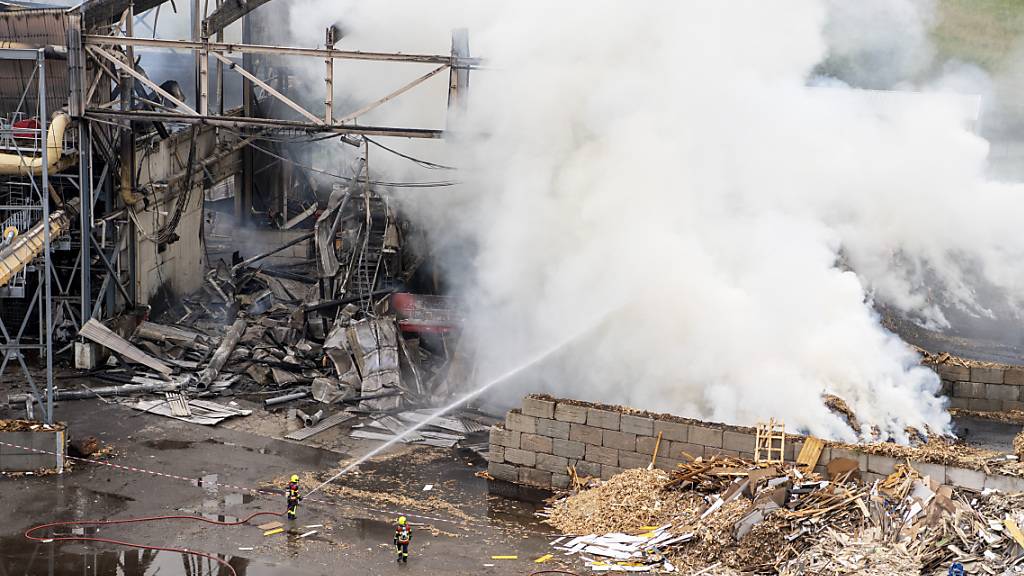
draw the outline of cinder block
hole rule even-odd
[[[550,400],[545,400],[532,397],[527,397],[523,399],[522,413],[528,416],[532,416],[537,418],[554,419],[555,402]]]
[[[605,465],[614,466],[618,466],[618,451],[614,449],[587,444],[585,454],[585,460]]]
[[[937,372],[942,379],[954,381],[966,381],[970,380],[970,367],[947,364],[941,364],[937,366]]]
[[[623,471],[623,469],[615,466],[602,465],[601,470],[601,480],[607,480]]]
[[[536,453],[514,448],[506,448],[504,452],[504,457],[507,462],[519,465],[532,467],[536,465]]]
[[[896,459],[888,456],[872,454],[868,454],[867,467],[868,472],[870,472],[886,476],[892,473],[895,469]]]
[[[636,435],[632,433],[628,433],[610,430],[603,431],[603,446],[631,452],[636,450]]]
[[[638,435],[645,435],[649,436],[654,435],[654,421],[652,418],[632,415],[628,414],[622,414],[620,418],[620,431],[631,433]]]
[[[574,465],[577,475],[581,477],[600,477],[601,473],[601,464],[597,463],[580,460]]]
[[[968,400],[968,409],[979,411],[998,411],[1002,409],[1002,402],[998,400],[982,399],[973,398]]]
[[[616,412],[592,408],[588,408],[587,413],[587,425],[608,430],[619,430],[620,424],[620,413]]]
[[[946,483],[955,486],[978,491],[982,490],[985,486],[985,475],[983,471],[960,468],[951,466],[945,467],[946,479]]]
[[[635,451],[642,454],[652,455],[654,453],[655,445],[658,444],[657,438],[644,436],[637,436],[636,441],[636,446]],[[658,452],[659,456],[672,456],[671,450],[672,442],[662,439],[658,448]]]
[[[550,472],[533,468],[519,468],[519,482],[523,484],[541,488],[550,489],[552,473]]]
[[[518,482],[518,470],[514,465],[492,462],[488,464],[488,473],[496,479],[503,480],[509,482]]]
[[[570,440],[598,446],[602,445],[603,431],[602,429],[580,424],[574,423],[570,425]]]
[[[563,457],[546,454],[537,454],[536,468],[554,473],[564,473],[567,471],[568,459]]]
[[[570,423],[549,419],[538,418],[536,421],[536,433],[540,435],[552,438],[565,439],[569,438]]]
[[[816,466],[827,466],[828,462],[831,461],[831,447],[825,446],[822,450],[816,463]]]
[[[1024,492],[1024,478],[1001,475],[987,475],[984,484],[984,489],[998,490],[1005,493],[1017,493]]]
[[[693,425],[689,425],[688,442],[692,444],[698,444],[706,447],[719,448],[723,448],[723,429],[711,428]]]
[[[570,423],[585,424],[587,415],[587,407],[565,402],[558,402],[555,407],[554,418],[559,421]]]
[[[489,441],[492,446],[496,445],[513,448],[520,448],[520,442],[521,432],[507,430],[507,429],[495,426],[490,429],[490,437]]]
[[[963,398],[984,398],[986,393],[986,386],[984,383],[970,382],[956,382],[954,385],[954,397]]]
[[[689,426],[682,423],[663,420],[654,420],[653,436],[657,436],[661,432],[664,440],[683,442],[689,442]]]
[[[939,464],[920,462],[911,462],[911,466],[920,474],[923,476],[928,476],[931,480],[944,485],[946,482],[945,465]]]
[[[683,442],[672,442],[671,445],[670,457],[684,461],[703,456],[705,446]]]
[[[619,452],[619,466],[624,469],[639,468],[646,468],[651,462],[651,456],[632,452]]]
[[[1024,411],[1024,402],[1018,401],[1007,401],[1002,403],[1004,411],[1009,411],[1013,410]]]
[[[552,454],[572,459],[582,459],[585,455],[585,444],[581,442],[577,442],[569,440],[553,439],[552,443],[553,445]]]
[[[858,451],[844,448],[832,447],[831,452],[831,459],[845,458],[855,460],[858,462],[858,466],[861,472],[866,472],[868,464],[868,455]]]
[[[949,400],[949,409],[968,409],[970,401],[971,400],[967,398],[963,398],[951,397]]]
[[[755,436],[751,434],[729,431],[723,431],[723,438],[722,447],[729,450],[733,450],[739,452],[749,452],[754,449],[755,441]]]
[[[487,460],[488,462],[501,463],[505,463],[504,454],[504,447],[496,444],[491,444],[489,447]]]
[[[939,395],[945,396],[949,396],[953,394],[954,386],[954,381],[948,380],[941,380],[941,383],[939,391]]]
[[[882,480],[886,477],[877,473],[867,472],[861,472],[861,477],[864,483],[869,484]]]
[[[655,463],[655,468],[662,470],[669,471],[675,470],[680,463],[680,461],[675,459],[658,457]]]
[[[529,434],[523,433],[521,439],[521,449],[527,451],[550,454],[552,453],[552,439],[550,438],[534,434]]]
[[[727,450],[723,448],[718,448],[707,446],[705,446],[703,454],[704,458],[710,458],[714,456],[718,456],[739,457],[739,452],[732,450]]]
[[[552,488],[561,489],[565,489],[569,487],[570,479],[569,475],[563,474],[553,473],[551,478],[551,482]]]
[[[1007,384],[1019,386],[1024,386],[1024,368],[1012,368],[1004,371],[1004,383]]]
[[[536,434],[536,418],[525,415],[517,411],[510,411],[506,417],[506,423],[505,427],[509,430],[527,433]]]
[[[1000,368],[993,368],[971,367],[970,370],[970,381],[989,384],[1000,384],[1004,383],[1004,371]]]
[[[1019,397],[1020,391],[1018,386],[1001,384],[987,384],[985,398],[990,400],[1009,401],[1018,401]]]

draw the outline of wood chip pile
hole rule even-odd
[[[696,458],[668,474],[653,470],[629,470],[602,483],[553,500],[546,512],[548,522],[566,534],[573,546],[556,546],[556,553],[580,557],[591,571],[675,572],[693,574],[708,568],[706,574],[725,573],[804,575],[945,575],[954,561],[964,565],[967,574],[1024,574],[1024,494],[1009,495],[993,491],[976,493],[939,485],[906,465],[899,465],[893,474],[867,485],[850,479],[847,472],[829,480],[794,468],[762,467],[738,458]],[[656,525],[661,534],[676,535],[667,545],[664,537],[650,550],[636,540]]]
[[[5,419],[0,419],[0,432],[38,431],[39,432],[49,432],[57,430],[62,430],[66,427],[60,423],[49,425],[38,422],[25,420]]]

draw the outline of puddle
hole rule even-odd
[[[144,446],[159,450],[181,450],[190,448],[196,443],[193,441],[165,439],[159,439],[157,440],[150,440],[140,443]]]
[[[5,574],[14,574],[30,576],[125,576],[190,576],[208,574],[231,575],[224,567],[207,559],[178,553],[137,550],[100,550],[84,543],[38,544],[19,537],[0,539],[0,566]],[[240,556],[223,556],[224,560],[230,564],[239,576],[299,576],[306,573],[285,567],[263,562]]]

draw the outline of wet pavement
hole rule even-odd
[[[211,560],[179,553],[132,549],[103,543],[36,543],[25,538],[23,532],[34,525],[60,520],[95,520],[182,514],[232,521],[259,511],[284,511],[284,496],[247,493],[239,488],[267,488],[270,480],[295,473],[325,471],[369,451],[373,443],[338,445],[336,450],[304,445],[222,426],[203,427],[92,400],[62,403],[58,408],[58,419],[68,422],[73,436],[93,435],[116,449],[112,464],[178,476],[173,478],[89,463],[76,463],[68,474],[43,477],[0,478],[5,521],[0,524],[0,575],[173,576],[232,575],[227,568]],[[285,523],[286,533],[266,537],[256,525],[276,519],[265,515],[241,526],[216,526],[195,521],[172,520],[86,529],[100,537],[158,546],[192,549],[215,554],[229,562],[239,576],[342,574],[528,574],[538,566],[531,561],[548,552],[552,531],[536,521],[533,505],[488,496],[485,480],[474,477],[486,464],[469,452],[423,447],[399,446],[361,466],[358,474],[339,478],[338,483],[360,490],[383,491],[425,502],[430,495],[458,509],[396,509],[381,502],[334,498],[321,491],[300,507],[298,521]],[[417,523],[409,565],[396,566],[391,543],[394,519],[400,513]],[[519,555],[519,560],[491,560],[491,555]],[[298,536],[312,529],[318,533],[300,540]]]

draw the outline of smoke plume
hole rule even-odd
[[[459,166],[460,188],[397,193],[400,205],[441,244],[472,247],[450,264],[470,314],[467,337],[476,349],[481,374],[495,374],[611,312],[596,332],[512,393],[536,390],[736,423],[774,417],[819,436],[850,439],[876,426],[886,436],[905,440],[905,426],[944,432],[950,426],[934,373],[919,366],[916,352],[881,326],[872,304],[884,303],[932,327],[949,326],[945,308],[980,317],[993,312],[977,295],[980,284],[996,292],[1009,310],[1017,310],[1024,294],[1024,240],[1018,224],[1024,205],[1021,186],[984,179],[988,143],[974,133],[961,98],[943,94],[896,95],[845,88],[846,84],[906,88],[928,64],[926,4],[886,3],[913,26],[883,26],[864,37],[863,5],[822,0],[690,2],[345,2],[303,0],[290,4],[293,40],[322,38],[324,26],[344,21],[343,48],[447,53],[451,28],[469,27],[473,53],[487,58],[489,69],[472,72],[469,110],[444,144],[399,143],[403,151]],[[386,106],[365,122],[444,127],[445,78]],[[423,71],[347,63],[336,84],[352,107],[378,97]],[[842,396],[866,427],[853,431],[821,403],[824,392]],[[421,170],[377,153],[370,166],[409,178],[425,178]],[[837,61],[856,72],[833,88],[808,87]],[[872,74],[879,60],[892,65]]]

